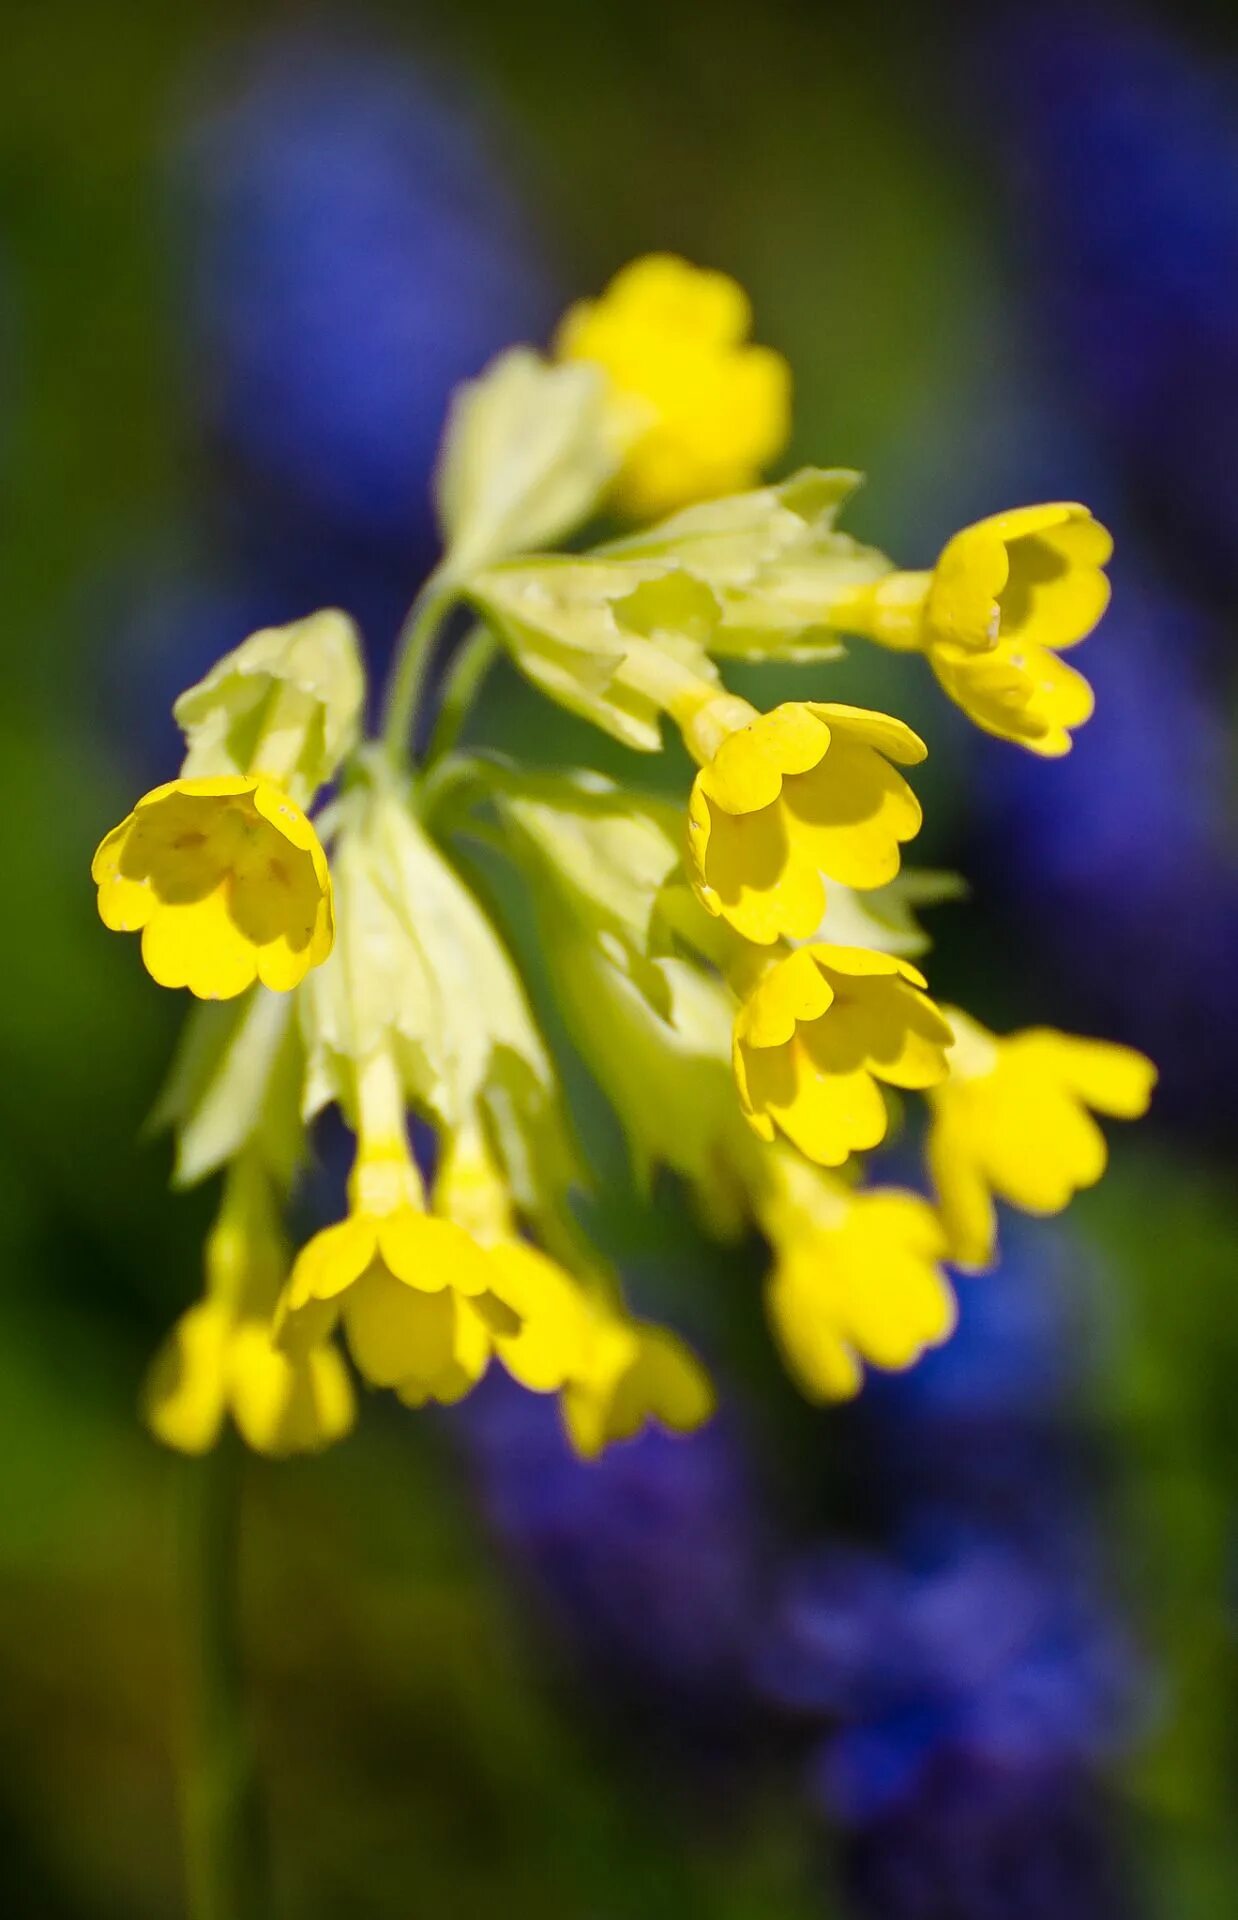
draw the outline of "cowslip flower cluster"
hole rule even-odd
[[[817,698],[847,634],[925,656],[944,689],[982,727],[1043,756],[1063,753],[1091,707],[1085,681],[1059,659],[1102,615],[1110,540],[1082,506],[1052,505],[1001,513],[955,536],[930,571],[903,571],[835,525],[858,475],[815,468],[762,484],[788,433],[789,372],[778,354],[751,343],[747,296],[727,277],[654,255],[566,316],[551,355],[514,347],[455,396],[435,479],[444,550],[401,635],[380,736],[364,739],[365,669],[354,622],[332,609],[248,637],[175,705],[188,749],[178,777],[144,796],[103,842],[93,865],[105,925],[138,934],[151,977],[200,1001],[162,1104],[183,1184],[223,1174],[204,1301],[180,1320],[151,1373],[146,1414],[161,1439],[190,1452],[210,1445],[229,1412],[249,1444],[274,1454],[322,1447],[353,1423],[352,1373],[412,1407],[458,1401],[495,1365],[531,1392],[557,1395],[568,1438],[585,1458],[653,1423],[686,1432],[707,1419],[715,1396],[703,1364],[674,1332],[633,1316],[576,1203],[589,1184],[552,1056],[476,852],[487,847],[520,876],[561,1020],[624,1127],[638,1171],[677,1175],[707,1230],[724,1237],[755,1228],[770,1246],[767,1305],[774,1335],[803,1391],[825,1401],[857,1393],[867,1366],[901,1370],[949,1335],[956,1317],[946,1262],[984,1268],[996,1257],[996,1201],[1053,1213],[1102,1172],[1106,1147],[1091,1112],[1133,1117],[1147,1106],[1154,1070],[1131,1050],[1038,1030],[1001,1039],[931,996],[916,906],[950,895],[953,879],[902,867],[922,817],[909,777],[926,748],[898,717]],[[585,769],[548,772],[457,745],[472,695],[500,652],[544,694],[637,752],[658,752],[669,720],[697,767],[683,809]],[[357,1142],[345,1215],[290,1253],[281,1217],[307,1157],[310,1122],[336,1106]],[[923,1096],[934,1198],[867,1183],[863,1163],[908,1095]],[[797,662],[812,669],[807,697],[762,712],[724,683],[727,660]],[[608,513],[624,521],[583,551],[551,550]],[[474,622],[448,655],[443,624],[460,609]]]

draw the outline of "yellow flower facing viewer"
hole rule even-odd
[[[101,918],[114,931],[141,931],[142,960],[157,984],[185,988],[201,999],[230,999],[260,980],[273,990],[288,991],[329,954],[333,938],[332,891],[327,861],[312,824],[279,784],[257,774],[174,780],[151,791],[102,842],[92,864]]]
[[[194,1455],[215,1446],[229,1411],[246,1443],[257,1451],[277,1457],[320,1450],[352,1429],[355,1397],[342,1356],[328,1343],[291,1355],[278,1350],[272,1339],[272,1314],[288,1265],[268,1178],[249,1156],[229,1167],[220,1214],[206,1246],[207,1296],[180,1317],[153,1363],[144,1390],[144,1414],[150,1429],[164,1444]]]
[[[554,347],[560,360],[593,362],[605,374],[627,450],[613,490],[617,505],[635,519],[654,519],[685,505],[749,487],[786,444],[790,422],[790,371],[781,354],[749,342],[752,311],[745,291],[725,274],[700,269],[671,254],[654,254],[634,261],[618,273],[598,300],[577,302],[562,318]]]
[[[918,800],[895,765],[918,764],[926,751],[920,738],[900,721],[882,714],[833,703],[786,703],[728,731],[696,776],[689,801],[688,860],[690,877],[702,903],[750,941],[769,945],[781,937],[805,939],[817,931],[825,910],[825,876],[853,889],[874,889],[892,880],[900,868],[900,844],[918,833],[922,816]],[[683,728],[690,748],[701,745],[708,708]]]
[[[316,1345],[341,1321],[355,1365],[372,1386],[395,1388],[408,1404],[455,1401],[467,1393],[486,1370],[494,1332],[515,1333],[521,1322],[503,1296],[502,1271],[473,1237],[455,1222],[426,1213],[423,1186],[409,1147],[400,1085],[394,1064],[385,1053],[367,1061],[358,1076],[358,1152],[350,1178],[348,1218],[315,1234],[297,1257],[277,1314],[277,1339],[291,1353]]]
[[[930,1092],[932,1116],[927,1153],[954,1264],[978,1270],[992,1264],[996,1243],[995,1196],[1033,1215],[1051,1215],[1065,1208],[1075,1193],[1100,1179],[1108,1159],[1105,1138],[1088,1109],[1118,1118],[1138,1118],[1147,1110],[1157,1073],[1151,1062],[1134,1049],[1043,1029],[1028,1029],[1006,1037],[995,1036],[955,1008],[946,1011],[953,1032],[948,1079]]]
[[[896,1189],[853,1192],[840,1182],[780,1153],[777,1195],[761,1209],[761,1226],[776,1249],[776,1261],[767,1283],[766,1301],[771,1324],[789,1368],[807,1396],[820,1402],[854,1397],[863,1384],[865,1363],[887,1370],[903,1370],[952,1333],[957,1315],[953,1292],[940,1267],[946,1251],[945,1235],[934,1209],[920,1196]]]
[[[1046,757],[1059,757],[1071,747],[1071,731],[1089,719],[1095,703],[1087,680],[1058,656],[1092,632],[1108,606],[1109,584],[1104,569],[1112,553],[1112,538],[1087,508],[1075,503],[1051,503],[993,514],[952,537],[931,572],[894,572],[835,607],[832,618],[890,648],[924,652],[946,694],[982,729]]]
[[[768,1142],[781,1130],[809,1159],[826,1166],[840,1166],[851,1153],[875,1148],[885,1136],[888,1116],[878,1081],[904,1089],[925,1089],[944,1079],[951,1030],[927,994],[925,978],[905,959],[866,950],[818,943],[800,948],[776,963],[758,983],[735,1019],[733,1065],[741,1106],[753,1129]]]

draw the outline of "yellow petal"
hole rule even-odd
[[[466,1231],[453,1222],[406,1207],[377,1222],[380,1252],[391,1273],[410,1287],[426,1292],[437,1292],[449,1286],[464,1295],[480,1295],[495,1289],[496,1273],[489,1256]]]
[[[252,1320],[239,1327],[229,1350],[229,1388],[233,1414],[242,1437],[255,1450],[275,1457],[320,1450],[350,1431],[356,1415],[352,1384],[341,1356],[332,1347],[322,1347],[291,1358],[274,1346],[268,1325]]]
[[[192,1308],[178,1320],[152,1364],[143,1393],[143,1415],[153,1434],[165,1444],[188,1454],[203,1454],[215,1444],[222,1426],[226,1401],[226,1355],[233,1322],[223,1303],[205,1301]]]
[[[491,1257],[501,1276],[504,1295],[521,1318],[517,1332],[495,1339],[502,1365],[526,1388],[541,1392],[558,1390],[569,1376],[581,1370],[588,1343],[588,1317],[579,1286],[553,1261],[526,1244],[509,1240],[490,1249]]]
[[[246,990],[258,976],[255,949],[241,934],[229,913],[222,888],[201,899],[185,905],[159,904],[142,931],[142,959],[155,983],[170,988],[186,988],[201,999],[232,999]]]
[[[349,1348],[360,1372],[375,1387],[394,1387],[408,1381],[432,1381],[449,1367],[453,1359],[456,1330],[456,1305],[452,1291],[425,1292],[398,1279],[384,1267],[375,1265],[344,1296],[341,1313]]]

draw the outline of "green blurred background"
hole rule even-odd
[[[1186,671],[1180,630],[1232,631],[1224,526],[1190,510],[1174,471],[1232,462],[1233,340],[1238,324],[1238,123],[1223,19],[1107,10],[1080,52],[1071,14],[1044,24],[1015,158],[1006,91],[1026,66],[1021,12],[622,3],[349,8],[8,0],[0,84],[0,565],[6,638],[0,762],[10,879],[0,966],[0,1234],[5,1278],[0,1335],[0,1909],[18,1916],[160,1916],[182,1912],[177,1779],[187,1699],[172,1523],[183,1468],[145,1437],[134,1412],[142,1372],[166,1325],[195,1294],[210,1195],[170,1196],[168,1144],[141,1137],[182,1010],[96,922],[87,866],[98,835],[175,762],[170,698],[251,626],[357,592],[377,657],[429,551],[424,504],[430,448],[412,449],[408,542],[388,524],[383,432],[441,413],[443,386],[501,344],[504,310],[550,314],[636,253],[665,246],[737,274],[796,373],[795,456],[869,471],[852,529],[923,565],[955,524],[1020,497],[1083,495],[1117,516],[1167,618],[1160,672]],[[316,1463],[245,1466],[243,1620],[281,1916],[595,1916],[797,1916],[851,1911],[836,1840],[802,1788],[801,1754],[778,1723],[670,1738],[656,1696],[634,1717],[587,1646],[589,1622],[553,1606],[497,1539],[451,1419],[415,1418],[374,1402],[350,1442]],[[1101,1271],[1071,1425],[1114,1598],[1145,1659],[1140,1720],[1104,1776],[1135,1908],[1169,1920],[1224,1919],[1238,1908],[1234,1831],[1235,1201],[1220,1065],[1234,1049],[1223,966],[1233,911],[1211,948],[1198,930],[1234,881],[1231,838],[1160,904],[1137,806],[1090,974],[1075,977],[1069,889],[1043,892],[1039,844],[1004,835],[1030,788],[992,793],[996,763],[900,664],[855,660],[839,670],[837,696],[891,700],[930,740],[923,858],[980,870],[973,900],[943,913],[937,978],[996,1024],[1053,1019],[1106,1029],[1179,1061],[1165,1112],[1117,1142],[1110,1179],[1073,1216]],[[837,1485],[854,1430],[798,1403],[763,1347],[752,1256],[719,1258],[697,1241],[674,1191],[641,1201],[577,1070],[581,1120],[608,1168],[603,1226],[646,1294],[711,1349],[756,1458],[772,1540],[756,1576],[773,1584],[786,1545],[852,1522],[864,1481]],[[466,239],[427,217],[426,288],[405,350],[399,273],[416,274],[417,246],[382,215],[337,271],[375,270],[355,304],[336,302],[330,241],[296,265],[315,205],[346,226],[347,194],[251,158],[294,115],[286,102],[223,110],[255,60],[278,93],[311,42],[328,74],[337,48],[343,104],[305,109],[294,136],[347,112],[352,72],[418,76],[432,124],[385,192],[438,194]],[[227,383],[245,337],[245,276],[287,302],[290,359],[318,319],[306,406],[352,354],[366,426],[355,496],[298,488],[298,474],[333,459],[330,430],[246,444],[265,361]],[[1088,178],[1104,154],[1052,116],[1105,108],[1136,42],[1170,105],[1136,136],[1149,160],[1140,231],[1122,231],[1125,189]],[[624,757],[502,679],[484,702],[477,733],[549,762],[582,758],[632,776]],[[1208,310],[1212,396],[1104,387],[1095,365],[1192,358],[1191,295]],[[506,265],[474,359],[453,298],[484,301],[485,272],[446,292],[456,245],[473,261],[497,217]],[[1212,727],[1233,699],[1223,647],[1188,656]],[[1189,715],[1171,769],[1137,738],[1122,763],[1170,785],[1193,759]],[[501,215],[487,214],[469,142],[494,150]],[[384,416],[380,381],[389,354],[421,382]],[[1114,235],[1149,266],[1124,308]],[[1170,439],[1160,459],[1137,440],[1133,395]],[[1111,983],[1125,975],[1170,984],[1128,1004]],[[274,258],[282,192],[292,202],[288,265]],[[1074,185],[1043,158],[1063,144],[1081,169]],[[944,1893],[926,1920],[981,1912]],[[1181,424],[1192,403],[1203,424],[1194,455]],[[1040,1906],[984,1907],[1036,1920]]]

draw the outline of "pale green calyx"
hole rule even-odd
[[[732,1096],[730,1058],[733,1003],[722,982],[688,961],[667,957],[647,963],[660,977],[661,991],[650,994],[642,980],[622,965],[605,941],[589,934],[580,920],[546,897],[541,900],[545,947],[557,994],[579,1052],[621,1120],[638,1178],[645,1184],[661,1165],[684,1179],[711,1231],[723,1237],[742,1228],[758,1145],[740,1118]]]
[[[357,627],[348,615],[337,609],[324,609],[286,626],[258,630],[216,663],[205,677],[179,697],[172,711],[188,743],[182,777],[262,773],[277,781],[303,806],[330,779],[358,737],[365,696],[365,678]]]
[[[493,795],[500,820],[536,890],[553,892],[589,936],[602,940],[612,958],[664,1013],[667,1009],[665,980],[649,960],[670,948],[670,929],[662,924],[657,909],[672,876],[680,866],[682,836],[675,808],[651,796],[637,797],[603,777],[584,770],[544,776],[525,775],[505,768],[496,780]]]
[[[855,471],[806,468],[780,484],[689,507],[649,530],[599,549],[599,558],[647,564],[658,561],[682,569],[711,590],[719,608],[709,645],[714,655],[795,661],[820,660],[836,656],[841,649],[831,622],[831,608],[846,603],[855,590],[891,572],[891,562],[882,554],[835,530],[836,516],[862,479]]]
[[[176,1146],[173,1185],[184,1188],[200,1182],[248,1149],[256,1151],[270,1173],[284,1185],[290,1182],[303,1154],[303,1127],[300,1116],[301,1046],[292,1012],[292,997],[257,985],[241,1001],[203,1002],[194,1008],[149,1122],[152,1131],[172,1130]]]
[[[576,1164],[561,1120],[554,1067],[534,1021],[518,972],[475,896],[391,788],[358,796],[338,840],[334,864],[342,930],[331,958],[307,980],[301,999],[308,1060],[305,1101],[309,1113],[336,1099],[348,1106],[357,1063],[385,1050],[394,1059],[409,1104],[452,1132],[482,1125],[522,1211],[531,1216],[555,1203],[576,1178]]]
[[[959,875],[945,871],[905,868],[888,885],[862,893],[835,883],[827,889],[825,914],[813,940],[844,946],[854,946],[912,959],[929,951],[931,940],[919,921],[917,910],[964,898],[967,888]]]
[[[470,580],[467,593],[524,674],[552,698],[636,750],[655,752],[661,747],[660,715],[675,710],[679,698],[694,699],[701,687],[717,687],[719,678],[708,653],[720,609],[709,587],[663,560],[612,562],[587,556],[512,563],[491,568]]]
[[[554,365],[530,348],[518,347],[501,354],[479,377],[460,388],[450,410],[435,478],[436,500],[446,548],[444,571],[456,579],[518,552],[536,551],[559,540],[591,517],[617,469],[623,448],[600,369],[586,363]]]

